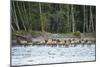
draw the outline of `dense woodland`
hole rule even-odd
[[[96,6],[82,5],[65,4],[48,3],[37,2],[33,2],[19,1],[11,1],[11,20],[12,20],[11,24],[11,28],[13,32],[18,31],[22,31],[20,30],[27,31],[39,31],[43,32],[58,33],[65,33],[74,32],[78,31],[83,33],[86,32],[95,32],[96,30]]]

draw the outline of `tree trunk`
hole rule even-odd
[[[14,33],[15,30],[14,28],[11,23],[11,28]]]
[[[70,32],[70,28],[69,17],[70,17],[69,12],[69,5],[67,5],[67,22],[68,26],[67,24],[68,28],[68,32]]]
[[[21,19],[24,30],[26,31],[26,28],[24,22],[21,11],[20,10],[18,2],[17,3],[17,8]]]
[[[75,31],[75,25],[74,14],[74,10],[73,5],[71,5],[71,9],[72,19],[72,28],[73,34]]]
[[[86,32],[89,32],[88,27],[88,14],[87,5],[85,9],[86,10],[85,17],[86,15],[85,19],[86,17]]]
[[[86,24],[86,16],[85,12],[86,14],[85,9],[85,4],[83,7],[84,19],[83,28],[83,32],[85,32]]]
[[[27,15],[28,17],[27,12],[25,7],[25,3],[23,1],[23,10],[24,18],[25,22],[24,20],[25,24],[25,27],[27,31],[28,29],[29,26],[28,25],[28,20]]]
[[[91,32],[94,32],[94,28],[93,21],[92,9],[91,5],[90,7],[90,18],[91,28],[92,28]]]
[[[13,8],[13,12],[15,17],[15,23],[18,30],[19,32],[20,30],[20,29],[17,16],[16,13],[14,1],[12,2],[13,6],[12,4]]]
[[[43,19],[42,15],[41,4],[39,1],[39,7],[40,15],[41,27],[41,31],[44,32],[44,27],[43,24],[44,26],[42,19],[43,21],[42,17]]]
[[[29,30],[32,30],[32,28],[31,25],[32,27],[31,21],[32,23],[31,19],[31,15],[30,11],[31,9],[30,2],[28,3],[29,11]]]

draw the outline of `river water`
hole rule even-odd
[[[42,64],[57,63],[69,62],[73,62],[88,61],[95,61],[95,46],[94,44],[90,46],[86,45],[85,46],[79,45],[75,47],[70,47],[72,46],[68,47],[62,47],[56,46],[58,47],[43,46],[30,46],[32,45],[28,46],[16,46],[11,48],[11,65],[15,66],[22,65],[27,65]]]

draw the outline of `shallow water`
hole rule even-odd
[[[38,47],[40,46],[30,46],[24,47],[26,46],[20,46],[12,47],[12,51],[11,49],[12,55],[11,64],[16,66],[19,65],[26,65],[39,64],[54,63],[58,63],[69,62],[73,62],[88,61],[94,61],[95,59],[95,45],[87,46],[89,45],[81,46],[83,45],[79,45],[75,47],[65,47],[61,46],[63,47],[56,46],[58,47],[43,46]]]

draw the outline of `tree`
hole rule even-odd
[[[47,3],[34,2],[18,1],[12,1],[11,16],[12,19],[11,26],[12,31],[19,31],[24,30],[22,31],[27,31],[27,32],[31,30],[32,31],[40,31],[45,32],[43,31],[54,33],[60,33],[73,32],[73,33],[77,31],[84,32],[84,33],[87,32],[95,32],[95,26],[96,22],[95,24],[96,18],[95,20],[96,15],[95,10],[95,6],[80,5],[66,4],[68,5],[64,4]]]
[[[41,27],[41,31],[44,32],[44,27],[42,14],[41,3],[39,1],[39,7],[40,15]]]
[[[75,25],[74,14],[74,9],[73,5],[71,5],[71,9],[72,19],[72,31],[75,32]]]
[[[19,26],[17,14],[15,6],[15,2],[13,0],[12,5],[12,12],[13,18],[12,18],[14,21],[18,30],[19,31],[20,31],[20,27]]]
[[[94,32],[93,20],[92,9],[91,5],[90,8],[90,18],[91,28],[92,28],[91,32]]]
[[[84,12],[83,10],[84,14],[84,21],[83,28],[83,32],[85,32],[86,24],[86,12],[85,8],[86,9],[84,4],[83,8]]]

